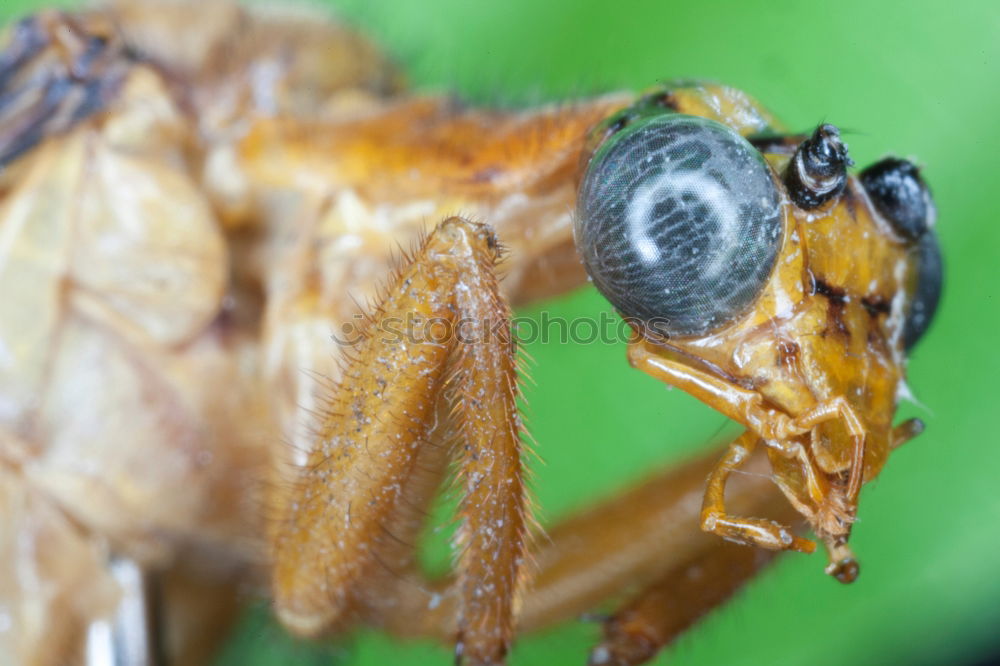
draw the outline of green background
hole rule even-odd
[[[879,479],[865,488],[852,543],[864,566],[858,583],[843,587],[823,574],[824,556],[789,555],[658,659],[659,664],[806,664],[951,663],[970,660],[985,649],[1000,650],[1000,448],[995,426],[1000,368],[997,352],[1000,225],[994,212],[998,196],[1000,4],[993,2],[875,2],[799,3],[540,2],[531,0],[385,2],[337,0],[340,13],[374,35],[405,65],[418,88],[460,92],[467,99],[507,105],[533,103],[605,90],[642,88],[668,77],[709,77],[747,90],[795,129],[809,129],[822,120],[844,127],[853,159],[862,166],[890,152],[921,162],[940,211],[938,227],[946,262],[946,289],[936,322],[911,359],[908,378],[921,405],[903,405],[899,416],[921,416],[928,431],[894,455]],[[535,492],[544,522],[704,446],[722,428],[734,432],[717,413],[627,367],[623,346],[530,345],[537,387],[527,387],[530,422],[544,465],[535,465]],[[324,652],[289,645],[260,612],[250,615],[222,661],[227,664],[318,663],[367,664],[451,663],[449,650],[428,644],[395,642],[366,631]],[[599,633],[597,625],[576,623],[517,643],[513,664],[580,664]],[[555,315],[584,317],[609,308],[590,288],[545,306]],[[3,1],[0,18],[38,3]]]

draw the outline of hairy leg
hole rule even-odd
[[[502,662],[512,636],[515,606],[524,575],[527,515],[522,471],[515,357],[507,307],[498,292],[493,266],[500,253],[490,229],[454,217],[440,224],[394,281],[372,318],[364,339],[347,358],[340,384],[329,398],[316,434],[316,443],[292,483],[275,498],[284,515],[272,528],[275,608],[281,621],[296,634],[315,635],[334,629],[373,592],[367,583],[387,567],[381,557],[406,541],[386,531],[406,505],[425,505],[432,485],[412,482],[421,451],[432,445],[441,405],[453,405],[449,420],[456,425],[462,503],[458,566],[457,653],[472,663]]]
[[[662,471],[635,486],[564,519],[535,540],[530,553],[535,572],[526,590],[518,622],[518,633],[529,633],[589,614],[615,600],[624,605],[606,621],[604,642],[595,650],[593,659],[610,654],[620,656],[627,663],[641,663],[733,594],[773,557],[773,552],[726,543],[700,530],[700,510],[705,482],[721,452],[714,452]],[[389,602],[370,608],[367,620],[400,637],[432,636],[449,641],[459,600],[454,577],[430,582],[414,572],[400,581]],[[774,515],[793,524],[799,516],[774,486],[764,456],[755,456],[732,482],[728,499],[744,511]],[[695,575],[707,572],[725,572],[719,575]]]

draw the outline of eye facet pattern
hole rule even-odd
[[[874,205],[903,239],[910,241],[917,241],[933,224],[936,211],[928,188],[919,175],[919,169],[912,162],[896,158],[886,158],[868,167],[859,174],[859,178]]]
[[[722,124],[702,118],[669,113],[638,121],[608,139],[592,158],[580,188],[575,226],[577,245],[586,268],[598,289],[624,317],[639,320],[648,330],[665,337],[699,336],[720,328],[748,310],[762,290],[770,274],[781,243],[783,224],[781,201],[770,170],[760,153],[738,134]]]
[[[917,262],[917,277],[915,289],[910,297],[904,322],[903,333],[904,348],[908,351],[920,340],[932,323],[940,299],[943,283],[943,262],[937,235],[929,229],[920,239],[913,251],[915,255],[913,260]]]

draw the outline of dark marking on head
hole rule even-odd
[[[844,311],[847,300],[845,290],[835,287],[813,276],[813,293],[822,296],[827,299],[829,304],[828,313],[828,329],[832,329],[846,338],[850,338],[850,332],[844,320]]]
[[[868,349],[875,350],[879,355],[888,356],[891,354],[890,346],[891,342],[882,326],[873,326],[868,327],[866,339]]]
[[[642,99],[647,104],[676,112],[679,111],[679,105],[675,97],[671,91],[666,90],[650,94]]]
[[[868,314],[874,318],[878,317],[880,315],[888,315],[890,311],[891,307],[889,303],[879,296],[867,296],[861,299],[861,303],[868,313]]]
[[[625,115],[617,115],[611,119],[606,128],[606,135],[609,136],[622,130],[629,124],[629,118]]]
[[[835,287],[820,279],[813,275],[812,278],[812,293],[821,295],[837,305],[843,305],[846,301],[846,296],[845,291],[841,288]]]
[[[799,361],[800,347],[796,342],[789,340],[780,340],[777,345],[778,359],[779,365],[786,368],[790,371],[794,371]]]
[[[763,154],[793,155],[800,144],[809,137],[804,134],[757,134],[748,136],[747,139],[755,148]]]

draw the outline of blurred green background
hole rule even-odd
[[[994,213],[1000,190],[997,163],[1000,152],[1000,4],[994,2],[875,2],[851,0],[836,3],[593,1],[538,2],[534,0],[379,2],[372,0],[335,0],[340,14],[377,37],[406,68],[417,88],[457,92],[469,100],[507,105],[528,104],[613,89],[637,89],[674,76],[712,78],[747,90],[795,129],[807,130],[824,120],[844,127],[853,159],[863,166],[890,152],[921,162],[940,211],[938,227],[946,262],[946,289],[936,322],[911,359],[908,378],[920,405],[903,405],[899,417],[921,416],[928,431],[894,455],[879,479],[865,488],[852,543],[864,566],[858,583],[844,587],[823,574],[824,556],[789,555],[658,659],[659,664],[804,664],[963,663],[1000,648],[1000,566],[1000,441],[993,418],[1000,410],[1000,361],[997,352],[1000,227]],[[679,391],[672,391],[626,366],[623,346],[529,345],[537,387],[527,387],[530,424],[545,464],[535,465],[535,492],[544,522],[703,447],[721,431],[736,432],[722,418]],[[260,612],[250,615],[221,661],[226,664],[338,663],[351,665],[451,663],[450,650],[429,644],[395,642],[364,631],[323,653],[289,644]],[[514,665],[582,664],[599,626],[578,622],[519,642],[511,660]],[[610,309],[590,288],[544,306],[557,316],[584,316]],[[1,19],[40,3],[3,0]]]

